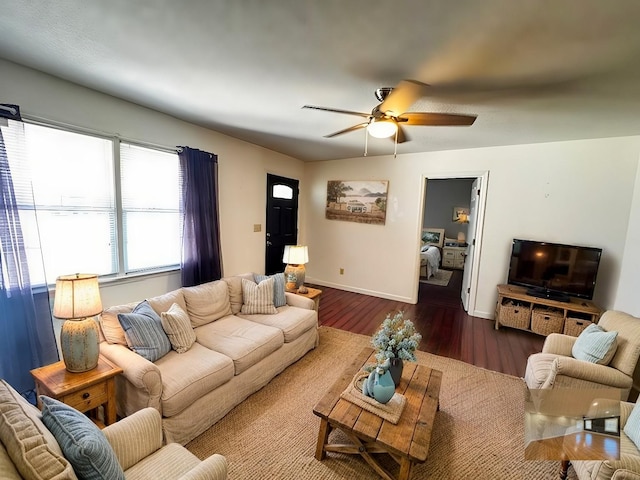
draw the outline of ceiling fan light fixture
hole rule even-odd
[[[397,125],[393,120],[385,119],[373,119],[367,127],[368,133],[372,136],[378,138],[385,138],[390,137],[396,134],[397,129]]]

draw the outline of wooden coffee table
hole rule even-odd
[[[361,455],[368,464],[383,478],[389,480],[409,480],[414,465],[425,461],[428,454],[434,419],[439,406],[439,394],[442,377],[442,372],[411,362],[405,362],[401,382],[396,391],[406,397],[407,402],[399,422],[395,425],[370,412],[340,397],[341,393],[347,388],[356,373],[367,363],[375,363],[373,348],[365,348],[354,360],[312,410],[321,418],[316,453],[316,459],[323,460],[328,452],[336,452]],[[373,454],[388,453],[399,465],[399,475],[395,477],[379,463]],[[340,429],[350,440],[353,444],[328,444],[329,433],[335,428]]]

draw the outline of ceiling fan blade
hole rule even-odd
[[[385,113],[390,112],[392,116],[398,116],[405,112],[420,98],[426,95],[429,85],[413,80],[403,80],[394,88],[388,96],[379,106],[379,110]]]
[[[467,126],[472,125],[477,117],[476,115],[468,115],[452,114],[419,112],[406,112],[397,119],[406,125],[429,126]]]
[[[337,109],[325,107],[309,105],[304,105],[302,108],[318,110],[337,113],[352,115],[364,117],[366,118],[370,118],[371,114],[360,112],[351,111],[347,110]]]
[[[368,122],[363,122],[365,123],[358,124],[339,131],[323,136],[326,138],[330,138],[343,134],[358,130],[364,128],[368,127]]]

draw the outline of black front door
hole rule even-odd
[[[265,273],[268,275],[284,271],[284,265],[282,259],[285,245],[297,245],[298,189],[299,181],[284,177],[267,174],[267,192]]]

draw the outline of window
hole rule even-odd
[[[3,127],[14,184],[21,205],[20,216],[28,259],[35,259],[41,255],[44,261],[44,271],[30,267],[43,262],[29,261],[32,284],[54,283],[56,276],[78,272],[117,276],[175,266],[180,263],[180,244],[181,232],[179,160],[177,155],[121,142],[117,139],[104,138],[37,125],[10,122],[8,127]],[[35,206],[30,200],[32,190]],[[32,184],[27,181],[30,173]]]
[[[273,184],[273,190],[272,194],[273,198],[289,199],[293,199],[293,190],[290,186],[286,185],[278,184]]]

